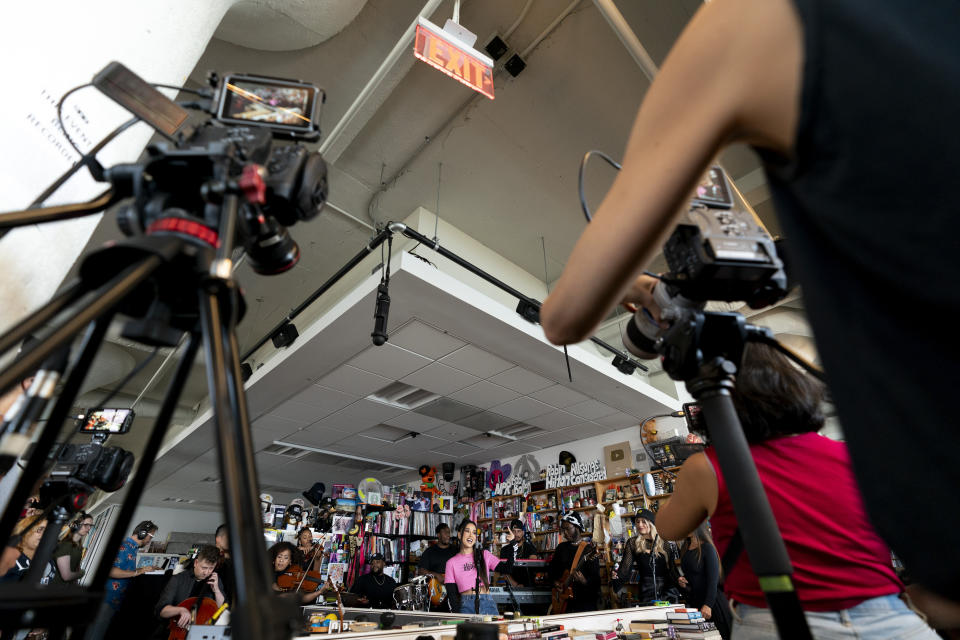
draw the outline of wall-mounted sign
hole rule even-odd
[[[416,30],[414,56],[490,99],[494,99],[493,73],[493,61],[457,38],[451,33],[441,29],[424,18],[420,16]]]
[[[565,464],[550,465],[546,467],[546,488],[548,489],[567,486],[606,479],[607,475],[600,458],[589,462],[573,462],[568,473]]]

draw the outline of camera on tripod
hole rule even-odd
[[[660,319],[669,326],[663,329],[647,309],[639,309],[627,324],[623,339],[625,347],[637,357],[651,358],[660,353],[665,359],[664,368],[673,378],[680,379],[690,374],[695,354],[683,351],[700,340],[704,312],[707,300],[734,302],[744,300],[752,309],[767,306],[783,298],[788,292],[787,276],[773,240],[752,211],[734,194],[724,170],[717,165],[709,169],[698,184],[684,221],[678,224],[664,246],[663,254],[670,269],[653,288],[653,297],[660,310]],[[728,320],[740,314],[715,314]],[[732,361],[739,362],[739,354],[730,354]]]
[[[109,435],[129,432],[135,415],[132,409],[104,409],[91,412],[81,418],[78,432],[91,434],[92,442],[82,444],[64,443],[56,454],[55,461],[40,492],[41,504],[48,505],[53,499],[70,492],[85,494],[94,488],[107,492],[114,492],[123,487],[133,467],[135,457],[131,452],[119,447],[106,447],[105,443]]]

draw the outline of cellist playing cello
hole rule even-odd
[[[207,617],[224,604],[225,600],[218,574],[215,571],[219,557],[219,551],[216,546],[206,545],[201,547],[193,561],[191,569],[172,577],[164,588],[155,608],[156,615],[164,621],[173,620],[179,629],[185,629],[197,621],[194,607],[183,606],[192,597],[197,602],[207,599],[214,601],[216,605]],[[207,623],[204,619],[198,623]]]

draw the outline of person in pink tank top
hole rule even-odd
[[[792,365],[785,357],[764,344],[747,344],[737,376],[733,399],[757,469],[794,568],[792,579],[814,637],[899,638],[935,638],[939,637],[899,597],[904,587],[892,568],[890,552],[868,520],[845,445],[817,434],[825,421],[821,410],[824,386]],[[683,539],[708,517],[721,558],[738,528],[727,488],[712,446],[684,461],[672,497],[657,513],[658,531],[669,540]],[[734,639],[770,637],[776,630],[764,596],[745,552],[740,554],[725,577],[724,592],[730,597],[734,613],[733,635]]]

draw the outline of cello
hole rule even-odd
[[[195,624],[204,625],[209,624],[215,620],[215,615],[219,612],[221,608],[214,599],[206,597],[200,598],[192,597],[184,600],[178,606],[190,610],[191,614],[191,621],[187,628],[182,628],[178,626],[176,617],[171,619],[169,623],[170,633],[167,640],[186,640],[189,627]]]

